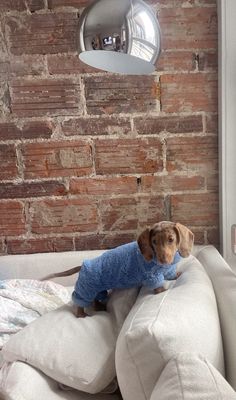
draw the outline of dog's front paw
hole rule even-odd
[[[163,287],[158,287],[160,288],[155,288],[154,290],[154,294],[158,294],[163,292],[167,290]]]
[[[101,302],[102,301],[95,300],[94,303],[94,307],[95,311],[105,311],[107,310],[106,306],[107,305]]]
[[[89,315],[87,314],[86,314],[83,308],[75,305],[73,305],[73,312],[76,318],[85,318],[85,317]]]

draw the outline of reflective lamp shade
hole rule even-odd
[[[132,75],[145,75],[153,72],[156,69],[154,65],[160,53],[160,29],[158,21],[152,9],[143,0],[96,0],[84,10],[80,17],[79,36],[79,58],[85,63],[93,67],[110,72]]]

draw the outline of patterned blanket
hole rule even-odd
[[[35,280],[13,279],[11,280],[0,280],[0,350],[10,336],[20,330],[25,326],[40,316],[69,302],[71,298],[71,296],[66,288],[61,285],[48,281],[43,282]]]

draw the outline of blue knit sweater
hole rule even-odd
[[[94,299],[105,301],[107,297],[107,290],[116,288],[117,289],[145,286],[151,289],[162,287],[165,279],[171,280],[176,278],[176,265],[181,258],[179,252],[176,253],[172,264],[168,265],[158,264],[156,257],[150,261],[146,261],[140,250],[137,242],[132,242],[107,251],[100,256],[94,259],[84,260],[72,296],[73,302],[82,307],[88,307]]]

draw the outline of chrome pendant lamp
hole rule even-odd
[[[160,29],[158,21],[152,9],[143,0],[95,0],[92,4],[85,8],[80,17],[79,36],[79,58],[85,63],[93,67],[110,72],[131,75],[145,75],[153,72],[156,69],[154,65],[160,53]]]

